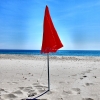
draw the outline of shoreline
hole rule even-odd
[[[23,54],[25,55],[21,54],[0,54],[0,59],[13,59],[26,60],[32,60],[39,59],[37,60],[47,59],[47,55],[27,55]],[[49,55],[49,59],[53,60],[51,59],[56,60],[94,60],[97,61],[95,60],[100,61],[100,56],[63,56],[53,55]]]

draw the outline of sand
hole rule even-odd
[[[76,57],[78,56],[73,57],[67,56],[68,57],[60,56],[54,56],[50,57],[50,92],[49,92],[38,98],[40,100],[100,100],[100,57]],[[47,82],[47,60],[46,56],[38,56],[14,55],[6,55],[2,54],[1,56],[0,54],[0,100],[24,100],[28,98],[33,98],[39,95],[44,92],[48,89]]]

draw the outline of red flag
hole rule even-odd
[[[46,6],[45,11],[44,19],[43,28],[43,37],[42,44],[41,53],[44,53],[55,52],[62,47],[63,47],[63,45],[60,40],[56,30],[54,26],[51,18],[50,15],[48,6]]]

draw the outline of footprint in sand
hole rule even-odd
[[[13,92],[15,93],[19,94],[17,93],[21,94],[23,93],[21,91],[25,91],[23,92],[26,92],[28,97],[32,97],[38,94],[35,92],[35,89],[34,91],[32,87],[18,87],[22,90],[15,91],[17,92]],[[23,98],[23,100],[24,100],[24,99]]]
[[[28,92],[28,97],[32,97],[38,94],[34,91],[36,90],[31,90],[29,91]]]
[[[20,87],[18,88],[24,91],[24,92],[28,92],[34,88],[31,87]]]
[[[20,90],[26,92],[27,92],[27,96],[29,97],[33,97],[38,94],[37,93],[32,87],[19,87]],[[39,83],[34,83],[33,86],[34,87],[40,92],[45,92],[47,87],[45,86],[39,85]],[[48,100],[46,99],[36,99],[37,100]],[[20,99],[23,100],[28,100],[26,99]],[[30,100],[32,99],[27,99]],[[35,100],[35,99],[34,99],[34,100]]]
[[[4,89],[0,88],[0,92],[5,91]]]
[[[1,88],[0,87],[0,92],[6,92],[7,94],[7,91]]]
[[[95,99],[89,98],[84,98],[81,100],[93,100]]]
[[[7,93],[7,91],[3,90],[5,89],[0,88],[0,93],[4,92]]]
[[[72,90],[66,91],[63,90],[63,94],[74,95],[80,94],[80,89],[78,88],[72,88]]]
[[[25,87],[19,87],[19,89],[23,90]]]
[[[14,99],[18,97],[16,96],[12,93],[8,94],[6,94],[5,93],[4,98],[9,99]]]
[[[38,94],[35,92],[30,92],[32,93],[28,93],[28,97],[32,97]]]
[[[80,94],[80,89],[78,88],[72,88],[72,91],[77,92],[75,93]]]
[[[19,90],[16,91],[12,93],[19,95],[20,95],[24,94]]]
[[[23,91],[28,92],[34,88],[31,87],[24,87]]]
[[[37,87],[35,88],[40,92],[45,92],[47,90],[47,86],[37,85],[33,87]]]

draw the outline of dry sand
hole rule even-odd
[[[53,56],[51,57],[50,58],[50,85],[51,91],[38,98],[40,100],[100,100],[100,57],[67,57]],[[23,99],[24,100],[27,98],[33,98],[39,95],[45,91],[47,90],[47,65],[46,56],[35,56],[15,55],[0,55],[0,100],[19,100]]]

